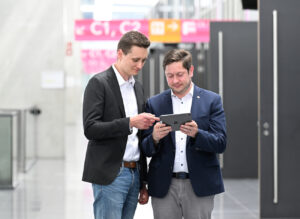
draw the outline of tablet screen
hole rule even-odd
[[[165,125],[170,126],[172,127],[172,131],[176,131],[180,130],[180,125],[185,124],[187,122],[193,121],[192,120],[191,113],[184,113],[180,114],[168,114],[162,115],[159,117],[162,123],[167,124]]]

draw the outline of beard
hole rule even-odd
[[[185,94],[190,87],[191,86],[191,82],[193,81],[189,80],[187,84],[180,90],[176,90],[173,88],[172,90],[174,94]]]

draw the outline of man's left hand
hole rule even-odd
[[[188,122],[183,125],[180,126],[180,131],[189,136],[195,138],[198,132],[198,126],[196,122],[192,120],[191,122]]]

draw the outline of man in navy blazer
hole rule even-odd
[[[149,195],[152,196],[152,206],[155,219],[163,219],[167,218],[178,219],[210,219],[214,204],[214,195],[220,193],[224,192],[224,187],[221,172],[217,155],[224,152],[226,147],[226,130],[225,117],[220,96],[213,92],[198,87],[192,83],[193,71],[192,59],[191,55],[188,51],[179,49],[173,49],[166,54],[163,62],[163,66],[168,84],[171,89],[165,91],[149,99],[146,105],[146,111],[158,117],[165,114],[191,113],[193,120],[180,126],[180,131],[172,131],[171,127],[158,122],[143,133],[142,149],[147,157],[152,157],[149,165],[148,180],[148,187]]]

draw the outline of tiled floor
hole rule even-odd
[[[66,127],[66,156],[65,160],[39,160],[29,172],[20,177],[19,184],[14,190],[0,190],[0,219],[93,219],[92,205],[93,201],[91,186],[87,183],[81,181],[82,168],[86,145],[86,140],[82,135],[82,131],[80,125],[75,125]],[[215,207],[213,213],[213,219],[258,219],[258,181],[249,179],[241,180],[233,180],[225,179],[226,193],[216,196],[215,201]],[[153,218],[151,204],[149,203],[143,206],[139,205],[136,212],[135,219],[149,219]]]

